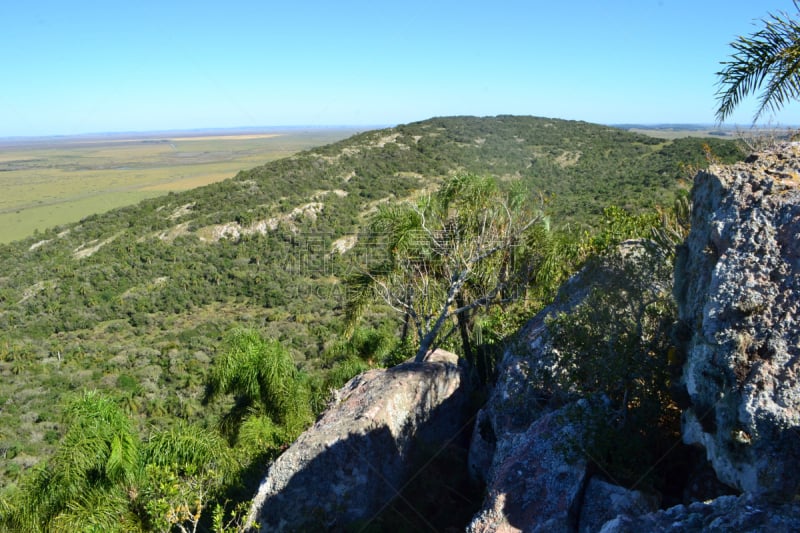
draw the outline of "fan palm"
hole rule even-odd
[[[788,101],[800,98],[800,24],[781,11],[778,15],[771,14],[768,19],[763,20],[764,27],[750,36],[741,36],[731,44],[734,50],[730,60],[722,63],[726,68],[717,73],[719,89],[717,96],[719,103],[716,115],[718,121],[723,122],[733,111],[745,97],[763,88],[753,122],[757,121],[766,110],[777,111]],[[795,8],[800,12],[797,0],[794,1]]]

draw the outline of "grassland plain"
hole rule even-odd
[[[77,221],[86,216],[137,203],[143,199],[194,188],[232,177],[240,170],[247,169],[317,146],[328,144],[352,135],[356,131],[352,128],[340,127],[237,132],[233,131],[188,132],[0,140],[0,242],[9,242],[26,237],[48,227]]]

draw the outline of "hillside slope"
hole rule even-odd
[[[490,118],[456,117],[435,119],[362,134],[241,173],[226,182],[150,200],[43,232],[35,237],[0,247],[0,457],[0,483],[48,453],[60,434],[59,401],[69,391],[95,387],[110,392],[146,425],[169,425],[178,419],[197,420],[210,415],[198,403],[221,335],[235,324],[258,328],[286,345],[300,365],[312,369],[319,354],[341,330],[341,278],[351,267],[351,248],[359,229],[377,204],[404,198],[430,189],[453,172],[491,173],[507,180],[521,180],[527,187],[548,197],[554,227],[590,228],[605,206],[612,203],[634,209],[670,202],[686,174],[685,167],[705,164],[704,142],[725,162],[739,157],[734,145],[726,141],[689,139],[665,141],[593,124],[540,118],[503,116]]]

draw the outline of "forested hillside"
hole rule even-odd
[[[458,172],[494,175],[503,182],[521,182],[530,192],[543,195],[552,230],[577,231],[592,230],[609,204],[635,211],[672,203],[676,193],[686,189],[691,170],[706,165],[710,157],[728,162],[741,157],[733,142],[713,139],[661,140],[599,125],[541,118],[503,116],[492,118],[438,118],[362,134],[241,173],[229,180],[183,193],[169,195],[48,230],[30,239],[0,246],[0,486],[17,479],[20,473],[51,453],[64,431],[62,400],[82,389],[98,389],[116,400],[138,423],[140,432],[174,426],[179,420],[213,427],[227,406],[200,406],[213,361],[218,357],[223,336],[235,326],[252,327],[286,348],[300,369],[311,374],[325,366],[322,356],[338,341],[343,329],[343,276],[353,271],[353,256],[368,250],[356,237],[378,205],[431,191],[447,177]],[[377,316],[373,323],[391,331],[400,325]]]

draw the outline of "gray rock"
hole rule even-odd
[[[584,455],[571,449],[583,439],[580,425],[575,420],[575,410],[584,407],[571,405],[547,414],[533,423],[528,430],[497,451],[492,469],[489,474],[489,482],[483,509],[474,517],[467,529],[469,533],[511,531],[533,531],[549,532],[572,531],[577,523],[580,501],[587,473],[587,463]]]
[[[552,391],[547,383],[554,364],[553,352],[547,336],[546,320],[558,312],[575,305],[572,301],[549,306],[528,322],[520,332],[518,342],[505,352],[498,366],[498,377],[486,403],[477,413],[469,448],[468,465],[470,477],[479,482],[486,483],[498,447],[506,447],[529,428],[531,424],[550,409],[548,404]]]
[[[578,533],[592,533],[598,531],[606,522],[623,514],[634,516],[657,511],[659,507],[659,497],[636,490],[629,490],[617,485],[610,484],[594,476],[586,487],[581,508],[578,529]]]
[[[558,356],[551,345],[547,322],[560,313],[569,313],[587,300],[592,290],[614,285],[629,284],[635,289],[655,295],[671,291],[671,271],[666,260],[641,240],[630,240],[619,245],[617,259],[593,262],[571,278],[562,286],[554,302],[526,323],[517,335],[517,340],[504,354],[498,366],[498,377],[485,405],[477,414],[469,451],[470,476],[477,481],[485,483],[497,449],[509,445],[542,415],[572,400],[568,391],[560,390],[555,384],[555,377],[560,371],[557,362]],[[642,279],[631,280],[630,259],[639,260],[647,255],[651,257],[647,264],[658,262],[660,266],[649,269],[645,273],[637,272]]]
[[[442,444],[453,438],[466,424],[466,407],[469,394],[465,371],[458,364],[457,355],[438,350],[423,363],[408,362],[390,369],[369,371],[348,382],[338,393],[338,403],[328,409],[316,424],[304,433],[272,465],[255,498],[248,517],[248,524],[258,523],[261,531],[332,530],[358,520],[369,519],[381,510],[401,489],[414,472],[410,458],[417,446]]]
[[[474,517],[468,530],[473,532],[520,531],[573,531],[578,527],[587,479],[587,453],[578,449],[585,430],[576,413],[591,405],[588,399],[579,400],[574,391],[563,389],[559,384],[559,357],[550,340],[547,321],[560,313],[569,313],[587,300],[593,290],[611,286],[654,296],[668,293],[671,288],[671,270],[665,256],[644,241],[629,241],[620,245],[617,255],[591,264],[570,279],[561,289],[555,302],[529,321],[518,334],[516,343],[507,350],[498,368],[498,378],[486,404],[477,415],[469,452],[470,475],[487,484],[487,494],[483,509]],[[645,512],[653,510],[653,501],[641,494],[608,485],[604,494],[599,487],[590,497],[590,506],[585,522],[596,529],[610,516],[600,516],[600,506],[608,506],[611,500],[627,511],[638,506]]]
[[[683,347],[687,356],[682,377],[691,402],[683,418],[683,441],[703,446],[720,480],[740,490],[779,499],[792,499],[800,485],[800,324],[796,318],[800,299],[800,192],[797,187],[800,176],[800,147],[792,142],[730,167],[714,167],[697,175],[694,186],[692,230],[677,258],[675,276],[675,293],[682,322],[689,331]]]
[[[797,503],[787,504],[775,504],[756,500],[747,495],[739,496],[723,496],[709,502],[699,502],[688,505],[679,505],[665,510],[638,516],[623,514],[605,523],[599,531],[603,533],[639,533],[643,531],[650,531],[684,533],[718,533],[741,532],[786,533],[800,531],[800,507]]]
[[[547,411],[547,390],[539,385],[533,375],[538,369],[531,367],[536,364],[537,357],[519,356],[511,351],[507,351],[501,363],[501,377],[491,392],[489,402],[477,413],[469,448],[468,463],[470,478],[485,484],[499,445],[502,449],[513,442],[518,435],[525,432],[536,419]],[[545,347],[542,351],[546,354],[549,347]]]

